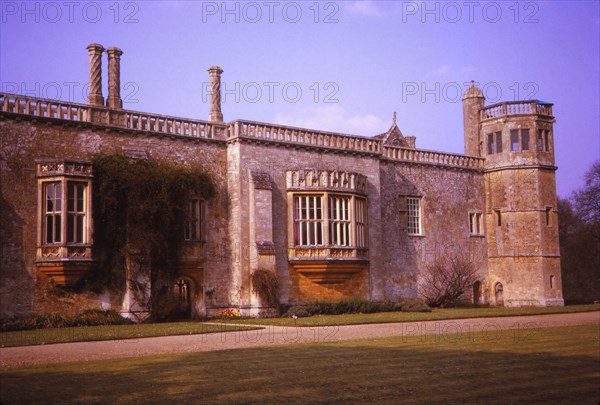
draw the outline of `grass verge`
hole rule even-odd
[[[0,347],[7,347],[87,341],[115,340],[174,335],[202,334],[207,333],[216,333],[261,328],[256,326],[242,326],[218,324],[219,325],[194,322],[176,322],[174,323],[140,324],[134,325],[112,325],[81,327],[40,329],[0,333]]]
[[[450,336],[430,335],[271,347],[88,362],[0,370],[1,387],[0,400],[3,404],[23,403],[189,403],[399,403],[559,403],[597,404],[600,399],[600,332],[597,325],[519,330],[508,330],[501,334],[470,333]]]
[[[436,320],[487,317],[516,316],[596,311],[600,310],[600,305],[575,305],[562,307],[520,308],[454,308],[434,309],[430,312],[390,312],[366,314],[320,315],[310,317],[294,319],[290,318],[246,318],[226,321],[238,324],[284,326],[325,326],[378,323],[406,322]]]

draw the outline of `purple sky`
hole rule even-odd
[[[489,103],[537,98],[554,103],[558,193],[564,197],[583,185],[582,175],[600,155],[600,44],[600,10],[598,1],[541,2],[467,1],[431,2],[394,1],[328,2],[258,1],[254,2],[190,1],[171,2],[59,1],[42,2],[2,1],[0,5],[0,82],[2,91],[85,103],[88,74],[87,44],[96,42],[106,47],[116,46],[122,49],[121,79],[124,108],[207,120],[209,107],[205,84],[208,80],[207,68],[215,64],[223,67],[223,111],[226,122],[238,118],[280,123],[369,136],[384,132],[391,124],[393,111],[397,111],[399,127],[405,135],[417,136],[417,147],[453,152],[463,152],[462,106],[459,97],[472,79],[481,85]],[[103,85],[106,98],[106,59]]]

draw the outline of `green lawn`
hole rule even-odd
[[[85,341],[132,339],[144,337],[212,333],[226,332],[230,331],[260,328],[255,326],[238,326],[209,324],[194,322],[177,322],[173,323],[144,324],[130,325],[115,325],[80,327],[39,329],[23,331],[5,332],[0,333],[0,347],[20,346]]]
[[[519,331],[509,330],[493,337],[480,333],[446,336],[417,336],[298,345],[88,362],[0,370],[0,400],[3,404],[46,403],[309,403],[500,403],[597,404],[600,399],[600,334],[597,326],[586,326],[532,329]]]
[[[482,317],[514,316],[547,314],[554,313],[566,313],[596,311],[600,310],[600,305],[575,305],[562,307],[520,308],[455,308],[435,309],[431,312],[420,313],[414,312],[391,312],[367,314],[321,315],[298,319],[286,318],[273,318],[267,319],[249,318],[217,322],[244,324],[286,326],[319,326],[401,322]]]
[[[286,318],[259,319],[251,318],[224,321],[219,325],[208,324],[195,322],[184,322],[153,324],[99,326],[91,327],[44,329],[0,333],[0,347],[20,346],[85,341],[91,341],[121,339],[131,339],[156,336],[210,333],[214,333],[247,329],[255,329],[257,325],[294,326],[318,326],[379,323],[402,322],[425,320],[434,320],[479,317],[530,315],[537,314],[578,312],[600,310],[600,305],[580,305],[576,306],[537,308],[466,308],[436,309],[429,313],[394,312],[384,313],[316,316],[296,319]],[[222,323],[246,324],[248,326],[238,326],[226,325]]]

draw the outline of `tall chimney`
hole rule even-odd
[[[120,95],[120,58],[123,53],[119,48],[113,47],[107,49],[108,57],[108,97],[106,105],[110,108],[116,108],[121,109],[123,105]]]
[[[209,121],[223,123],[223,115],[221,111],[221,75],[223,71],[219,66],[213,66],[208,69],[210,80],[210,89],[211,103],[209,115]]]
[[[90,82],[90,87],[88,99],[89,104],[99,106],[104,106],[104,99],[102,93],[102,54],[104,49],[101,45],[93,43],[87,46],[87,50],[89,54]]]

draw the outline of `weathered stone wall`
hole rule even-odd
[[[469,212],[484,213],[483,176],[479,171],[446,168],[430,165],[411,165],[388,162],[381,164],[381,231],[383,235],[384,253],[381,266],[372,269],[373,290],[377,292],[376,299],[391,299],[415,297],[419,274],[439,257],[461,254],[465,255],[474,263],[483,284],[487,273],[486,236],[471,236],[469,228]],[[401,196],[421,196],[423,219],[423,231],[421,236],[409,235],[405,219],[400,213],[405,209]]]
[[[506,169],[486,174],[487,211],[488,242],[490,262],[490,289],[498,282],[502,283],[505,305],[546,305],[546,300],[552,300],[561,298],[558,233],[553,171],[525,168],[512,170]],[[550,275],[554,276],[553,288],[549,288]],[[549,216],[547,225],[545,219]]]
[[[369,255],[371,267],[379,265],[382,255],[379,228],[380,223],[379,180],[378,158],[364,154],[350,154],[335,152],[331,150],[307,147],[290,147],[290,145],[258,142],[246,139],[228,143],[230,163],[229,179],[232,208],[230,228],[231,243],[239,251],[231,256],[240,258],[236,265],[240,272],[238,284],[232,286],[232,293],[242,291],[241,305],[249,305],[252,299],[251,295],[250,273],[259,268],[259,258],[250,254],[253,250],[249,224],[250,223],[251,171],[256,170],[268,174],[272,182],[272,230],[275,254],[274,259],[274,267],[281,280],[281,297],[283,302],[295,302],[309,298],[314,299],[337,299],[342,297],[369,296],[368,275],[366,271],[348,281],[345,285],[323,284],[318,285],[295,272],[288,262],[287,248],[293,245],[293,241],[288,241],[288,225],[291,214],[288,210],[288,192],[286,184],[286,171],[311,168],[324,170],[357,172],[367,176],[369,236]]]
[[[485,187],[486,199],[486,222],[488,230],[489,280],[488,288],[491,292],[492,303],[499,305],[516,306],[527,306],[562,305],[562,290],[560,273],[556,192],[552,122],[550,118],[536,119],[532,114],[501,119],[488,120],[482,124],[481,134],[486,143],[488,133],[502,132],[502,152],[488,155],[487,144],[485,149],[486,161]],[[549,130],[548,151],[544,140],[543,150],[538,150],[537,139],[538,129]],[[529,129],[529,150],[522,150],[521,129]],[[511,150],[511,130],[519,130],[519,144],[515,151]],[[496,285],[502,284],[502,294],[496,294]]]
[[[206,259],[196,273],[188,275],[200,284],[195,285],[199,297],[201,286],[216,286],[215,302],[226,306],[227,300],[224,286],[229,284],[227,231],[228,227],[227,215],[228,201],[227,185],[224,180],[227,169],[225,142],[199,140],[190,137],[164,136],[135,133],[131,131],[108,131],[96,126],[66,125],[40,121],[2,119],[0,123],[0,182],[2,213],[1,218],[2,255],[0,261],[0,314],[9,316],[38,310],[34,298],[34,285],[37,277],[35,264],[38,203],[38,193],[35,160],[41,158],[89,160],[93,154],[132,151],[137,154],[145,153],[157,160],[166,160],[179,165],[199,165],[209,172],[216,181],[217,195],[207,202],[207,241],[204,247]],[[110,297],[114,307],[119,305],[119,297]]]
[[[184,243],[177,266],[181,276],[192,283],[192,315],[212,314],[221,308],[238,307],[245,313],[256,314],[261,304],[252,290],[251,273],[259,268],[274,271],[280,276],[282,303],[295,303],[314,299],[329,300],[358,296],[376,300],[416,297],[420,274],[439,257],[463,255],[474,263],[483,287],[483,303],[514,305],[546,305],[562,303],[556,210],[552,117],[535,113],[539,107],[552,114],[549,107],[534,105],[531,113],[497,116],[500,110],[482,113],[483,98],[474,86],[465,100],[465,150],[486,159],[397,147],[386,147],[379,138],[363,138],[238,120],[226,125],[100,108],[88,109],[36,101],[34,117],[32,100],[5,102],[0,127],[0,315],[12,315],[45,310],[34,292],[39,277],[35,266],[39,200],[35,161],[41,158],[89,160],[93,154],[121,152],[187,166],[202,166],[216,181],[217,195],[205,203],[205,243]],[[361,192],[348,192],[358,198],[367,197],[367,250],[348,252],[341,249],[324,257],[309,251],[295,257],[291,205],[293,201],[287,177],[289,171],[309,170],[356,174],[366,186]],[[421,198],[422,235],[408,235],[405,196]],[[510,130],[530,129],[529,151],[511,152]],[[502,153],[487,154],[487,133],[502,132]],[[482,235],[472,235],[469,229],[469,213],[482,213],[484,227]],[[97,298],[98,306],[121,306],[122,297],[105,293]],[[537,129],[548,130],[550,150],[537,150]],[[49,111],[78,117],[42,118],[42,103]],[[304,184],[296,191],[311,193],[318,189]],[[496,283],[503,284],[502,295],[496,295]],[[395,124],[390,131],[400,133]]]

